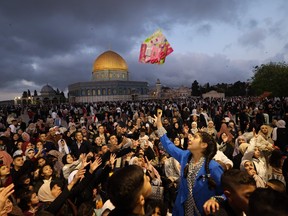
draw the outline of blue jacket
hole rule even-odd
[[[213,196],[218,195],[222,195],[223,193],[221,186],[221,177],[223,173],[223,169],[220,164],[213,160],[211,160],[209,164],[209,168],[211,176],[216,182],[216,188],[211,191],[208,187],[208,182],[207,178],[202,178],[202,175],[206,175],[205,168],[205,162],[201,168],[196,179],[193,189],[193,196],[197,207],[201,214],[204,215],[203,204],[209,199]],[[186,165],[191,154],[190,150],[183,150],[175,146],[165,134],[160,139],[161,142],[166,151],[180,163],[181,167],[181,172],[180,183],[177,196],[173,210],[173,216],[184,216],[184,204],[187,199],[188,195],[188,191],[187,180],[184,176],[184,169]]]

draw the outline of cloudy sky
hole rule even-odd
[[[32,92],[36,89],[39,93],[42,86],[47,84],[66,92],[69,84],[81,81],[90,81],[93,63],[98,55],[110,49],[118,53],[127,61],[131,80],[148,81],[150,86],[154,86],[158,77],[165,86],[190,86],[195,79],[201,84],[207,83],[214,84],[221,82],[233,83],[239,80],[245,81],[253,76],[252,68],[257,65],[264,64],[271,61],[287,61],[288,55],[288,23],[287,18],[288,4],[287,0],[183,0],[179,1],[171,0],[161,1],[141,0],[91,0],[87,1],[71,0],[51,0],[47,1],[31,0],[9,0],[0,2],[0,101],[12,99],[28,89]],[[139,52],[142,41],[158,29],[161,29],[175,51],[167,57],[165,64],[161,65],[142,64],[138,62]]]

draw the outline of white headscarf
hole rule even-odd
[[[70,149],[69,149],[67,144],[65,140],[64,139],[60,139],[58,142],[58,151],[64,154],[69,154],[70,153]],[[64,143],[64,146],[62,146],[61,141],[64,141],[65,145]],[[62,147],[64,149],[65,153],[63,152],[62,151]]]
[[[285,125],[286,127],[286,122],[283,120],[278,120],[276,124],[277,128],[286,128]]]

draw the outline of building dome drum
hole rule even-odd
[[[120,55],[113,51],[110,50],[105,52],[98,56],[96,60],[94,62],[92,76],[92,80],[95,81],[103,81],[122,80],[129,80],[128,73],[128,67],[126,62]]]

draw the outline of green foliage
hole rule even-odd
[[[244,82],[238,81],[233,84],[221,83],[211,86],[210,85],[209,83],[204,84],[203,86],[199,86],[198,82],[195,80],[192,84],[192,96],[199,96],[204,93],[206,93],[212,90],[214,90],[220,93],[225,93],[226,96],[243,96],[252,95],[252,90],[251,92],[250,86],[248,82]]]
[[[271,63],[259,66],[254,67],[254,75],[252,78],[251,88],[254,90],[257,95],[261,95],[263,92],[267,91],[272,93],[272,96],[283,97],[288,96],[288,66],[285,62],[283,63],[272,63],[271,61]]]
[[[210,86],[209,82],[207,83],[202,86],[200,86],[200,92],[203,93],[201,94],[206,93],[212,90]]]
[[[226,93],[228,86],[228,84],[222,83],[221,84],[219,83],[215,85],[215,90],[218,92],[222,93]]]
[[[247,90],[248,84],[245,82],[238,81],[236,82],[232,85],[230,85],[227,89],[225,94],[228,96],[245,96],[247,94],[248,88]]]

